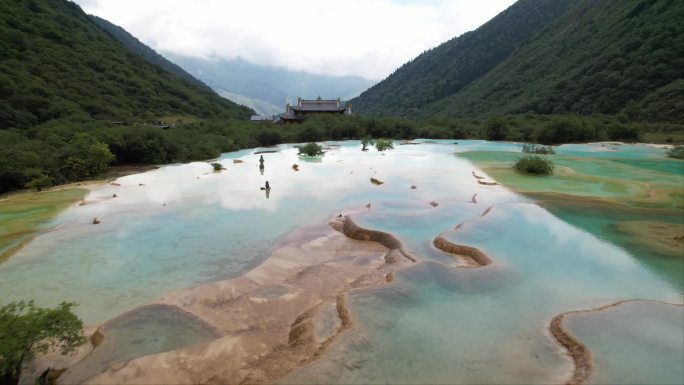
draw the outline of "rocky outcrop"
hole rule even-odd
[[[472,174],[476,179],[481,180],[486,178],[478,175],[473,171],[472,170]]]
[[[562,323],[564,316],[568,313],[564,313],[553,318],[549,327],[549,331],[557,342],[566,349],[572,358],[575,368],[572,377],[565,383],[568,385],[577,385],[584,384],[592,372],[594,367],[591,352],[588,347],[565,330]]]
[[[433,241],[433,245],[438,249],[447,253],[452,254],[470,259],[478,266],[486,266],[492,263],[492,260],[485,254],[477,248],[464,245],[459,245],[448,240],[441,235],[438,235]]]
[[[99,327],[90,337],[90,342],[94,349],[95,348],[96,348],[101,344],[105,337],[103,333],[101,331]]]
[[[549,331],[556,341],[567,350],[572,359],[574,364],[573,376],[564,383],[567,385],[581,385],[586,383],[594,371],[595,365],[591,351],[584,343],[570,333],[563,325],[563,321],[566,317],[578,314],[585,313],[596,312],[619,306],[627,303],[642,302],[647,302],[678,306],[684,306],[684,304],[671,303],[653,300],[639,299],[630,299],[591,309],[583,310],[574,310],[563,313],[553,318],[549,326]]]
[[[341,232],[351,239],[377,242],[391,250],[397,250],[406,258],[413,262],[416,262],[416,258],[411,255],[408,251],[406,251],[402,243],[395,237],[391,234],[380,231],[366,229],[357,225],[350,216],[345,216],[344,221],[341,228]]]
[[[112,366],[89,380],[93,383],[212,383],[259,384],[276,382],[295,369],[319,358],[343,332],[353,327],[353,318],[347,303],[347,296],[350,291],[387,285],[393,278],[392,272],[402,263],[409,263],[402,253],[403,248],[400,242],[389,234],[362,229],[342,216],[331,223],[339,232],[322,225],[299,229],[291,233],[273,251],[270,257],[259,266],[242,276],[231,280],[214,282],[170,293],[159,301],[157,306],[165,306],[168,311],[181,310],[196,317],[217,330],[217,339],[167,352],[143,356]],[[354,239],[372,241],[376,242],[360,242]],[[343,235],[344,229],[351,237]]]

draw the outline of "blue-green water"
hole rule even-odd
[[[90,192],[87,205],[70,207],[51,222],[57,230],[40,236],[0,266],[0,304],[19,299],[35,299],[39,305],[53,305],[65,299],[79,302],[78,313],[89,324],[98,324],[132,308],[156,300],[168,292],[211,281],[239,276],[262,262],[281,237],[297,227],[324,222],[333,215],[372,204],[369,210],[355,217],[364,226],[396,234],[421,261],[398,275],[396,283],[388,288],[353,294],[351,304],[357,327],[316,362],[293,374],[285,382],[382,383],[543,383],[564,381],[572,365],[546,331],[550,318],[562,312],[630,298],[644,298],[675,302],[682,300],[682,285],[656,272],[626,248],[620,248],[597,235],[568,224],[525,197],[500,186],[479,186],[471,172],[485,173],[453,153],[465,151],[519,151],[519,144],[476,141],[442,141],[397,147],[385,153],[360,151],[360,142],[340,142],[317,163],[300,159],[291,145],[278,146],[279,153],[264,154],[266,168],[262,176],[258,169],[258,157],[249,149],[220,158],[227,170],[216,174],[207,162],[173,165],[116,180],[119,185],[103,185]],[[446,234],[453,241],[480,248],[494,259],[494,265],[479,269],[458,268],[453,258],[432,248],[431,239],[463,222],[461,229]],[[643,146],[622,146],[607,150],[597,144],[561,146],[558,154],[657,162],[664,150]],[[258,189],[268,180],[272,188],[269,196]],[[379,187],[370,183],[371,176],[386,182]],[[94,217],[101,219],[100,225],[91,224]],[[490,214],[479,216],[493,205]],[[245,161],[234,165],[233,158]],[[291,169],[296,162],[301,171]]]
[[[615,307],[595,312],[577,314],[568,316],[564,322],[568,330],[583,341],[593,352],[596,368],[595,372],[589,382],[593,384],[684,384],[684,355],[682,347],[684,343],[684,307],[667,304],[648,302],[630,302]]]
[[[489,214],[466,224],[446,237],[458,243],[479,247],[495,260],[494,264],[478,271],[448,268],[440,264],[426,263],[409,270],[397,279],[400,283],[389,289],[353,296],[352,304],[362,327],[354,337],[336,345],[326,358],[287,378],[288,383],[316,382],[357,383],[561,383],[570,366],[545,330],[553,316],[568,310],[585,308],[629,298],[654,298],[680,301],[681,293],[619,249],[565,223],[558,221],[546,211],[534,205],[515,203],[496,206]]]

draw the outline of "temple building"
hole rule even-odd
[[[298,97],[297,105],[293,106],[288,103],[284,114],[277,115],[274,120],[275,123],[300,123],[310,116],[324,114],[352,115],[352,109],[351,104],[343,105],[340,99],[332,100],[324,100],[319,97],[317,100],[306,100]]]

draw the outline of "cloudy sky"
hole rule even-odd
[[[240,57],[258,64],[265,64],[318,73],[341,75],[358,75],[373,79],[384,78],[401,65],[424,51],[465,32],[476,28],[512,4],[516,0],[345,0],[341,1],[319,0],[248,0],[244,1],[222,0],[74,0],[88,13],[99,16],[121,26],[145,43],[160,52],[207,58],[231,58]]]

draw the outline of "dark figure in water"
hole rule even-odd
[[[268,181],[265,182],[265,187],[262,187],[261,190],[264,190],[266,195],[266,197],[268,200],[270,196],[270,192],[271,188],[270,185]]]
[[[259,160],[260,164],[259,168],[263,170],[264,168],[264,160],[263,155],[261,155]]]

